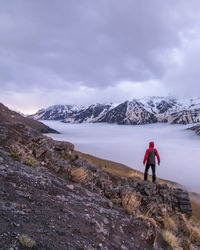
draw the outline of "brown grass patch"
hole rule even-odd
[[[171,232],[167,230],[164,230],[162,233],[162,234],[164,238],[173,249],[181,249],[178,242],[178,238]]]
[[[168,231],[177,232],[178,228],[177,225],[173,219],[173,218],[168,215],[166,215],[163,222],[164,229]]]
[[[137,216],[136,219],[137,219],[148,222],[149,224],[156,228],[158,227],[157,223],[153,218],[149,217],[148,217],[145,215],[141,214]]]
[[[122,195],[122,199],[121,197],[122,203],[122,205],[125,210],[129,213],[132,213],[138,211],[138,209],[140,205],[141,201],[141,197],[139,196],[134,192],[130,190],[125,191]]]
[[[70,173],[71,179],[73,181],[78,183],[83,182],[88,178],[89,174],[88,170],[84,169],[83,167],[79,167],[79,168],[72,169]]]
[[[192,227],[191,222],[184,214],[181,214],[183,221],[184,227],[186,231],[186,232],[188,235],[188,237],[191,233],[191,225]]]
[[[192,220],[193,219],[188,220],[185,215],[182,215],[183,220],[184,222],[184,226],[187,231],[189,237],[189,241],[198,246],[200,246],[200,227],[199,225],[195,225]]]
[[[157,210],[157,204],[153,202],[149,203],[146,207],[144,212],[144,216],[147,218],[152,216],[152,214],[154,214]]]
[[[103,169],[101,170],[106,170],[106,171],[119,176],[122,177],[138,177],[143,178],[143,173],[139,171],[133,169],[127,166],[126,165],[111,161],[102,159],[88,154],[80,153],[82,152],[77,152],[81,157],[90,163],[100,167]]]
[[[190,193],[190,197],[192,206],[192,215],[191,220],[195,223],[199,224],[200,226],[200,194],[192,193]]]
[[[153,218],[148,218],[147,220],[150,224],[156,228],[158,227],[157,223],[156,222]]]
[[[198,246],[200,246],[200,228],[196,226],[192,226],[194,227],[191,227],[191,231],[190,238],[191,242],[197,245]]]

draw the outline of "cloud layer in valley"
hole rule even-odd
[[[117,1],[70,0],[66,1],[62,0],[55,1],[51,0],[35,1],[18,0],[14,1],[0,1],[0,78],[1,90],[0,97],[1,101],[13,108],[26,112],[31,112],[43,106],[60,103],[83,104],[108,101],[119,102],[136,97],[151,95],[178,95],[182,97],[196,95],[200,89],[198,82],[200,75],[199,67],[200,59],[200,17],[198,12],[200,5],[198,0],[166,1],[154,0],[150,1],[122,0]]]
[[[144,171],[143,160],[145,152],[149,145],[149,141],[154,141],[161,158],[161,165],[156,167],[157,176],[160,178],[171,180],[183,185],[191,190],[199,193],[200,187],[199,176],[200,172],[199,165],[199,153],[200,141],[193,131],[188,131],[185,129],[189,126],[180,125],[158,124],[154,124],[142,126],[120,126],[112,124],[68,124],[56,121],[45,121],[46,124],[62,133],[60,134],[53,134],[51,135],[54,139],[68,141],[72,142],[75,146],[76,150],[94,155],[98,157],[122,163],[127,165],[142,172]],[[151,170],[149,172],[151,175]]]

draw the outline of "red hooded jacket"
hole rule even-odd
[[[150,142],[149,145],[149,149],[147,149],[144,157],[143,164],[147,163],[148,164],[150,165],[153,164],[155,165],[155,155],[157,158],[158,164],[160,164],[160,158],[156,148],[154,148],[154,142]]]

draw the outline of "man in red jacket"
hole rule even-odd
[[[156,148],[154,148],[154,142],[150,142],[149,145],[149,149],[147,149],[144,157],[143,163],[145,166],[145,162],[146,164],[144,175],[144,178],[145,182],[147,180],[148,172],[148,171],[151,166],[152,172],[152,182],[155,182],[156,181],[156,177],[155,170],[156,162],[155,157],[157,157],[158,165],[160,165],[160,158]]]

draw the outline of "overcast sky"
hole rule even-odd
[[[30,114],[40,108],[55,104],[77,104],[86,105],[98,102],[113,102],[117,103],[139,97],[155,95],[171,95],[181,97],[187,97],[200,96],[200,4],[199,0],[86,0],[0,0],[0,101],[11,108]]]

